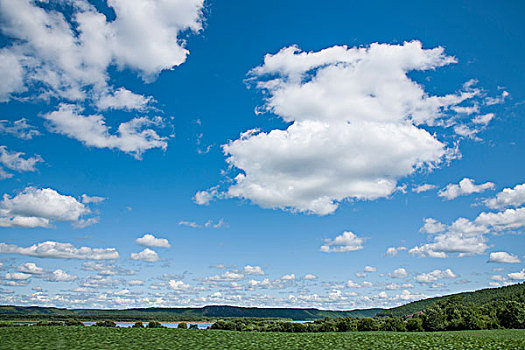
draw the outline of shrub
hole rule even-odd
[[[64,322],[65,326],[84,326],[84,324],[80,321],[76,319],[66,319]]]
[[[190,324],[189,327],[189,329],[198,329],[198,325],[196,324]]]
[[[116,323],[112,321],[108,320],[103,320],[105,321],[97,321],[95,325],[95,326],[100,327],[116,327]]]
[[[144,328],[144,326],[142,322],[135,322],[132,326],[132,328]]]
[[[177,328],[180,329],[186,329],[188,328],[186,323],[184,322],[182,322],[178,324]]]
[[[152,321],[148,323],[147,328],[167,328],[160,323],[161,322],[154,321]]]

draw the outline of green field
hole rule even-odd
[[[497,349],[525,349],[525,330],[460,331],[456,332],[414,333],[376,332],[320,333],[270,333],[240,332],[213,330],[142,329],[89,327],[35,327],[8,327],[0,328],[0,349],[112,349],[182,349],[186,350],[199,349],[329,349]]]

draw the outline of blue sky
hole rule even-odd
[[[0,90],[0,233],[0,303],[5,304],[79,307],[196,306],[216,304],[344,309],[393,306],[426,297],[525,281],[523,230],[525,226],[524,141],[523,4],[519,2],[441,2],[437,4],[333,1],[328,4],[306,1],[170,1],[0,0],[0,75],[4,82]]]

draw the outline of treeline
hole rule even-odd
[[[473,303],[478,306],[489,304],[495,301],[510,300],[519,299],[525,292],[525,283],[521,283],[517,284],[495,288],[488,288],[470,292],[466,292],[450,295],[425,299],[413,302],[397,307],[380,311],[374,316],[391,317],[401,317],[423,311],[432,305],[437,302],[446,300],[450,298],[461,297],[463,302],[468,303],[468,302]]]
[[[466,303],[458,296],[441,300],[427,308],[423,313],[404,318],[394,317],[354,318],[349,317],[335,318],[327,318],[306,323],[296,323],[277,321],[266,321],[256,322],[244,319],[216,321],[210,328],[212,329],[243,331],[274,332],[338,332],[361,331],[390,331],[401,332],[473,330],[508,328],[525,328],[525,293],[505,300],[497,300],[480,307],[473,303]]]

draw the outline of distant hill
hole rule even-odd
[[[313,308],[306,309],[294,308],[266,308],[242,307],[219,305],[212,305],[199,308],[142,308],[115,310],[97,309],[69,309],[45,307],[0,306],[0,319],[28,319],[47,318],[51,319],[76,318],[87,319],[109,319],[123,321],[159,320],[164,321],[193,320],[208,320],[222,318],[276,318],[300,320],[318,319],[328,317],[372,317],[384,309],[379,308],[350,310],[351,311],[337,311],[321,310]]]
[[[483,289],[471,292],[458,293],[445,296],[425,299],[413,302],[397,307],[383,310],[377,313],[377,316],[393,316],[400,317],[410,315],[422,311],[429,306],[438,301],[457,296],[461,297],[463,302],[471,302],[479,306],[501,299],[507,299],[525,293],[525,283],[522,283],[503,287]]]

